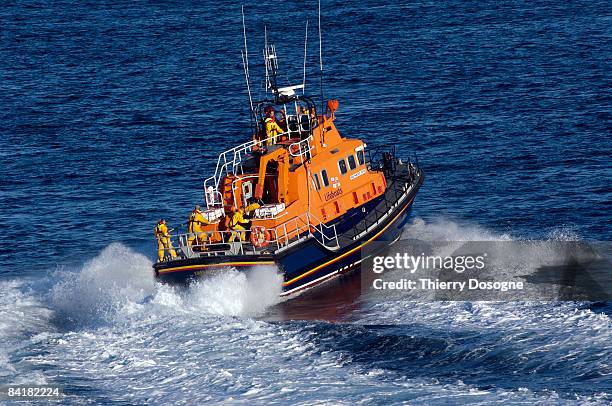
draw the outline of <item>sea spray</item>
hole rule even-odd
[[[495,233],[484,228],[479,225],[471,224],[457,220],[453,220],[443,217],[437,218],[427,221],[419,217],[415,217],[405,228],[402,235],[402,239],[418,239],[426,241],[510,241],[514,239],[511,235],[504,233]]]
[[[33,296],[30,290],[26,285],[27,279],[16,279],[18,280],[0,281],[0,382],[14,382],[13,377],[20,375],[29,379],[33,382],[45,382],[38,379],[33,379],[33,374],[20,372],[15,365],[13,354],[25,346],[27,342],[24,338],[43,332],[50,332],[54,331],[50,321],[53,315],[52,310],[45,306],[38,297]]]
[[[514,295],[499,295],[486,289],[471,289],[473,294],[458,294],[453,291],[448,293],[433,289],[418,291],[412,289],[406,299],[423,300],[605,300],[609,295],[610,278],[605,275],[606,262],[598,247],[564,231],[550,234],[546,240],[533,240],[490,231],[480,226],[441,218],[426,221],[417,217],[406,228],[403,235],[404,239],[385,252],[384,256],[375,256],[373,264],[366,263],[366,267],[378,274],[384,260],[386,270],[394,272],[386,275],[385,281],[375,279],[379,287],[384,282],[391,282],[410,277],[436,279],[466,283],[466,286],[490,286],[485,282],[522,285]],[[420,267],[414,266],[408,270],[394,258],[404,258],[404,263],[420,263]],[[482,266],[466,268],[468,258],[473,264],[475,259],[481,259]],[[389,299],[396,299],[396,294],[383,295]],[[363,278],[368,280],[369,274],[362,274]],[[375,250],[377,246],[373,245],[368,249]],[[370,282],[361,285],[369,288]],[[456,264],[461,264],[460,270]]]
[[[59,271],[55,273],[61,280],[51,288],[50,295],[51,306],[63,323],[85,325],[112,322],[133,312],[137,312],[140,306],[159,305],[169,311],[182,312],[194,311],[220,315],[230,315],[250,317],[260,315],[270,306],[278,302],[282,284],[282,280],[276,267],[265,266],[255,267],[247,272],[240,272],[232,268],[214,270],[209,277],[204,277],[188,286],[167,286],[156,283],[153,276],[152,263],[148,258],[119,243],[113,243],[88,262],[78,271]]]
[[[87,324],[110,320],[127,305],[139,302],[155,292],[155,284],[151,268],[152,264],[148,258],[119,243],[112,243],[93,259],[85,263],[78,272],[62,271],[58,275],[62,280],[51,288],[50,299],[53,308],[60,318],[72,323]]]
[[[267,308],[279,302],[282,288],[282,279],[276,267],[268,266],[257,266],[246,272],[240,272],[234,269],[227,269],[211,277],[200,280],[190,286],[188,303],[208,313],[223,315],[248,316],[252,317],[263,314]]]

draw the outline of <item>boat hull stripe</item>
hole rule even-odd
[[[288,286],[317,271],[340,260],[367,245],[377,238],[393,224],[394,224],[398,217],[401,216],[406,209],[411,206],[412,201],[414,200],[414,195],[412,198],[401,210],[386,226],[365,242],[358,246],[337,257],[318,266],[290,280],[283,283],[284,287]]]
[[[214,267],[234,266],[239,267],[243,266],[264,265],[275,265],[275,261],[251,261],[247,262],[232,262],[211,264],[195,265],[190,265],[178,267],[168,268],[158,270],[160,274],[174,272],[183,271],[196,270]]]

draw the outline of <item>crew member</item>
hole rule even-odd
[[[276,119],[274,107],[268,106],[265,111],[266,117],[264,121],[265,122],[266,136],[266,145],[269,146],[276,144],[278,135],[283,133],[282,129],[276,121]]]
[[[253,218],[255,214],[255,210],[261,207],[263,203],[260,199],[256,199],[252,197],[247,200],[248,205],[246,206],[244,210],[245,214],[245,218],[249,219]]]
[[[194,209],[190,215],[188,221],[188,231],[189,235],[188,244],[191,245],[195,244],[198,245],[203,244],[206,236],[202,227],[210,223],[204,216],[199,205],[195,205]]]
[[[233,231],[230,238],[230,242],[234,241],[237,234],[241,235],[240,236],[240,241],[246,241],[246,230],[250,228],[251,223],[244,217],[244,209],[238,209],[234,211],[230,220],[229,227]]]
[[[177,254],[172,245],[168,228],[164,219],[161,219],[157,224],[154,230],[154,233],[157,239],[158,245],[158,257],[160,262],[165,259],[165,250],[169,250],[170,254],[172,258],[176,258]]]

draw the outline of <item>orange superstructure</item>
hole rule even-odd
[[[222,206],[227,213],[246,208],[249,198],[262,199],[264,206],[284,204],[283,211],[272,216],[260,215],[252,218],[252,225],[273,229],[286,225],[289,233],[295,229],[294,219],[308,213],[312,214],[310,222],[316,225],[329,222],[383,194],[387,188],[383,171],[370,169],[366,164],[365,145],[362,140],[343,138],[334,124],[335,114],[330,112],[315,117],[307,116],[308,123],[313,125],[311,130],[298,129],[292,132],[289,128],[284,133],[283,140],[267,148],[263,139],[257,139],[251,147],[251,163],[239,166],[242,173],[238,174],[232,172],[224,175],[219,181],[220,189],[219,194],[221,201],[209,201],[209,207]],[[219,221],[206,226],[206,230],[210,232],[229,230],[229,221]],[[327,103],[337,108],[338,102],[334,100]]]

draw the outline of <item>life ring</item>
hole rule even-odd
[[[255,226],[251,228],[250,242],[256,247],[259,248],[263,248],[267,246],[270,242],[270,233],[265,227],[261,226]]]

